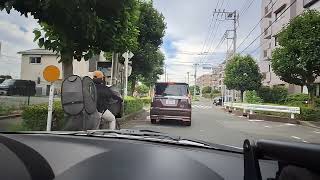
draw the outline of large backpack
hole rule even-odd
[[[100,117],[96,107],[97,97],[96,88],[94,83],[90,77],[86,76],[82,78],[76,75],[72,75],[65,79],[62,84],[61,91],[62,96],[61,97],[62,106],[64,111],[67,116],[67,123],[64,130],[88,130],[99,129],[100,123]]]

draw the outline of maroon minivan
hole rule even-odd
[[[189,88],[188,84],[184,83],[178,83],[169,82],[165,83],[155,83],[154,96],[152,100],[150,114],[151,123],[155,124],[156,123],[161,120],[178,120],[182,121],[184,125],[189,126],[191,125],[191,99],[189,93]]]

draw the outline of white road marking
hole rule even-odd
[[[263,126],[267,128],[273,128],[270,126]]]
[[[310,142],[304,140],[301,142],[308,143]]]
[[[320,131],[312,131],[315,133],[320,134]]]
[[[296,126],[296,124],[287,123],[284,125],[291,126]]]
[[[293,138],[301,140],[301,138],[296,136],[290,136]]]
[[[263,122],[265,120],[247,120],[250,122]]]
[[[211,109],[212,107],[211,106],[199,105],[192,105],[193,108],[206,109]]]

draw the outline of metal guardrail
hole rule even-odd
[[[254,104],[240,103],[235,103],[225,102],[224,105],[225,108],[234,108],[236,111],[237,107],[239,109],[243,109],[243,111],[244,113],[248,111],[249,111],[250,114],[253,114],[255,110],[256,111],[263,111],[276,112],[280,112],[287,113],[291,114],[291,119],[294,119],[294,114],[300,114],[300,107],[281,106],[267,105]]]

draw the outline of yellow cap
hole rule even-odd
[[[94,71],[93,76],[93,78],[103,78],[104,76],[103,72],[99,71]]]

